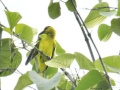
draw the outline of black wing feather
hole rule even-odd
[[[55,53],[56,45],[54,43],[54,47],[52,53],[51,60],[53,58]]]
[[[25,63],[26,66],[38,53],[38,52],[34,47],[30,52],[30,53]],[[38,48],[39,42],[34,46]]]

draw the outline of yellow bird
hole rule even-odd
[[[25,65],[27,65],[30,61],[31,60],[35,57],[36,57],[38,61],[37,60],[38,64],[38,68],[40,73],[45,73],[43,72],[47,69],[47,65],[45,65],[45,62],[48,60],[52,59],[54,56],[56,44],[55,38],[56,34],[56,31],[50,26],[49,26],[45,27],[45,28],[38,36],[37,44],[35,46],[31,51],[26,61]],[[40,50],[37,50],[38,49]]]

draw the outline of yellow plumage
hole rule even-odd
[[[56,42],[55,41],[55,37],[56,33],[54,29],[50,26],[48,26],[44,29],[45,30],[38,35],[38,40],[36,45],[34,46],[36,47],[41,51],[44,53],[42,54],[37,50],[34,48],[32,49],[25,64],[27,65],[29,61],[37,55],[38,64],[38,68],[40,72],[41,73],[42,73],[46,70],[47,66],[46,67],[45,62],[49,59],[46,57],[50,57],[48,58],[52,59],[54,55]]]

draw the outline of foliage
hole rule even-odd
[[[15,90],[21,90],[27,86],[31,84],[33,84],[33,83],[30,79],[28,74],[30,73],[28,72],[24,74],[19,78],[19,79],[14,89]]]
[[[106,16],[100,15],[100,12],[109,12],[110,11],[109,8],[100,8],[103,7],[109,7],[107,2],[102,2],[96,5],[92,8],[94,10],[91,10],[89,14],[85,20],[85,23],[88,28],[92,28],[96,25],[102,22],[106,19]]]
[[[99,90],[108,90],[109,88],[109,86],[104,78],[101,73],[96,70],[92,70],[90,71],[79,81],[78,86],[75,90],[88,90],[92,89]],[[107,86],[103,86],[102,84],[100,84],[101,82],[105,84]],[[95,85],[100,85],[99,87]],[[89,81],[91,82],[88,82]],[[85,84],[87,85],[84,85]]]
[[[105,24],[101,24],[98,29],[98,36],[101,41],[106,41],[110,38],[112,34],[112,30],[111,30],[110,26],[109,26]]]
[[[16,47],[13,42],[12,39],[8,38],[0,40],[0,76],[7,76],[15,72],[15,71],[20,64],[22,59],[21,54]]]
[[[52,0],[51,0],[50,4],[48,8],[49,16],[53,19],[58,18],[56,17],[60,16],[61,12],[60,11],[60,6],[59,2],[53,3]]]
[[[101,63],[101,58],[98,59],[93,62],[86,56],[79,52],[70,53],[66,53],[66,51],[62,48],[58,42],[56,44],[56,53],[57,55],[51,60],[46,62],[46,63],[49,67],[46,71],[44,76],[39,75],[37,72],[31,70],[31,71],[27,72],[20,77],[14,89],[15,90],[19,90],[23,89],[29,85],[33,84],[33,83],[37,85],[38,90],[51,90],[49,89],[56,90],[93,90],[91,89],[100,90],[109,90],[110,88],[109,81],[108,83],[108,78],[105,78],[103,73],[104,71],[104,66],[105,65],[108,74],[109,72],[114,73],[119,73],[120,71],[120,56],[118,55],[110,56],[106,57],[102,57],[104,65]],[[15,44],[13,37],[17,38],[23,42],[23,49],[27,49],[26,45],[33,47],[32,42],[34,35],[34,29],[28,25],[22,23],[18,23],[21,18],[22,20],[22,16],[17,12],[5,11],[6,16],[9,24],[9,27],[0,26],[0,33],[2,33],[2,29],[5,32],[9,33],[12,37],[10,38],[0,38],[0,77],[2,77],[10,75],[16,71],[22,60],[22,53],[19,52],[19,50]],[[107,2],[103,2],[101,1],[93,7],[86,18],[84,22],[87,28],[92,28],[98,25],[98,36],[101,41],[108,41],[113,33],[114,33],[119,36],[120,36],[120,18],[118,17],[112,19],[111,21],[111,25],[103,24],[102,22],[108,17],[112,15],[120,16],[120,0],[118,0],[118,8],[115,12],[115,10],[110,10],[109,4]],[[53,2],[53,0],[51,0],[49,5],[48,8],[48,13],[50,17],[50,18],[54,19],[58,18],[61,14],[61,9],[60,2],[61,0],[58,2]],[[80,78],[79,79],[79,75],[75,77],[70,73],[63,71],[63,75],[60,73],[58,69],[64,70],[70,68],[72,64],[74,61],[78,64],[79,68],[83,70],[87,70],[87,73]],[[66,5],[67,9],[71,12],[76,12],[77,3],[76,0],[67,0],[67,1],[63,3]],[[35,66],[34,62],[32,62],[33,68],[31,69],[35,70]],[[114,84],[114,80],[110,79]],[[65,78],[67,77],[68,79]]]
[[[120,67],[119,63],[120,57],[119,55],[114,55],[116,56],[112,56],[104,57],[103,60],[108,72],[112,72],[119,73],[120,71]],[[94,63],[95,65],[98,69],[103,71],[103,69],[99,61],[100,60],[96,60]]]

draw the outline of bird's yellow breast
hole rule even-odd
[[[43,53],[44,54],[50,57],[52,56],[53,50],[55,46],[55,41],[52,39],[48,39],[44,40],[41,40],[40,44],[41,43],[39,46],[39,48]]]
[[[52,39],[48,39],[44,40],[41,40],[39,46],[39,50],[41,50],[42,51],[44,55],[49,56],[51,59],[53,52],[54,47],[55,49],[55,41]],[[38,54],[38,61],[39,65],[38,63],[40,71],[40,72],[44,72],[44,70],[45,70],[47,66],[45,64],[46,60],[47,61],[46,57],[42,55],[39,53]]]

